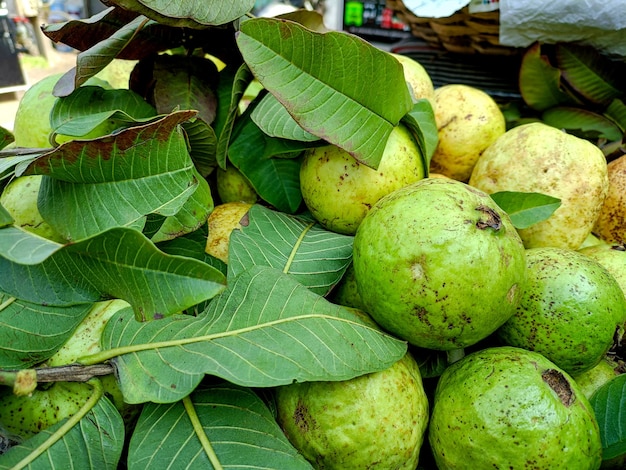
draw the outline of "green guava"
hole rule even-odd
[[[621,287],[623,292],[626,294],[626,246],[622,244],[615,244],[599,243],[597,244],[588,246],[578,249],[579,252],[594,259],[605,267],[613,276]]]
[[[289,440],[299,452],[317,468],[330,469],[398,469],[415,470],[428,421],[428,401],[424,391],[418,365],[408,352],[404,357],[386,370],[364,375],[345,381],[327,381],[296,383],[276,388],[277,419]]]
[[[598,364],[612,346],[617,333],[621,337],[626,319],[626,299],[617,281],[601,264],[577,251],[559,248],[545,247],[526,250],[527,268],[527,282],[515,314],[495,334],[505,344],[539,352],[570,374],[578,374]]]
[[[353,264],[350,264],[346,270],[342,278],[329,294],[328,299],[332,302],[339,305],[365,310],[365,307],[359,294],[355,277]]]
[[[43,219],[37,205],[39,190],[43,176],[41,175],[24,175],[14,179],[9,182],[0,195],[0,203],[9,213],[14,220],[14,225],[34,234],[59,243],[65,243],[68,241]]]
[[[323,226],[329,230],[344,234],[354,234],[358,226],[371,207],[383,196],[397,189],[424,178],[425,172],[420,151],[417,143],[405,126],[399,124],[392,131],[387,142],[380,164],[375,170],[359,162],[346,151],[335,145],[327,145],[310,149],[305,151],[300,172],[300,183],[303,199],[314,218]]]
[[[588,399],[592,396],[595,391],[610,380],[618,375],[621,372],[618,372],[619,364],[609,357],[604,357],[599,363],[589,370],[573,376],[574,379]]]
[[[447,350],[462,348],[474,344],[490,335],[514,313],[522,293],[526,272],[524,246],[507,214],[485,193],[453,179],[428,178],[393,192],[380,200],[365,217],[354,238],[353,259],[357,288],[367,312],[385,329],[416,346],[430,349]]]
[[[601,467],[602,447],[598,425],[592,408],[577,384],[569,375],[539,353],[512,347],[493,347],[474,352],[448,367],[441,376],[435,391],[429,430],[429,441],[439,470],[454,469],[538,469],[565,470],[578,469],[593,470]]]
[[[257,193],[249,181],[235,166],[228,164],[225,169],[218,168],[216,174],[216,188],[219,196],[222,203],[233,202],[237,202],[256,203],[259,198]]]
[[[51,146],[50,137],[52,133],[50,122],[50,113],[55,103],[59,98],[52,94],[55,85],[64,74],[56,73],[45,77],[28,88],[20,100],[15,116],[13,132],[16,146],[34,148],[47,148]],[[91,138],[106,135],[117,126],[111,119],[101,124],[87,135],[82,138]],[[93,76],[84,85],[100,86],[106,89],[112,88],[107,82]],[[56,142],[62,143],[72,139],[66,136],[57,136]]]
[[[11,433],[25,440],[33,436],[41,431],[74,414],[83,406],[94,392],[92,387],[86,382],[56,382],[48,387],[35,389],[31,395],[18,396],[12,393],[11,387],[0,387],[0,423]]]

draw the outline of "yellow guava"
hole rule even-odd
[[[390,54],[394,57],[402,64],[405,78],[410,88],[414,101],[421,99],[428,99],[434,106],[435,98],[435,91],[432,80],[430,76],[422,64],[418,61],[406,55],[392,53]]]
[[[225,263],[228,263],[229,244],[230,236],[233,230],[240,228],[242,219],[247,213],[253,204],[244,202],[238,202],[234,201],[216,205],[208,218],[208,236],[205,249],[206,253],[219,259]]]

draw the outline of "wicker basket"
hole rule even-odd
[[[410,26],[413,36],[420,38],[432,45],[443,48],[451,52],[466,54],[504,55],[511,55],[519,53],[519,48],[504,46],[499,43],[499,11],[479,13],[469,13],[467,6],[450,16],[443,18],[425,18],[416,16],[403,4],[402,0],[386,0],[386,6],[395,12],[398,18]]]

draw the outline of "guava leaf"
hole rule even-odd
[[[10,213],[0,204],[0,228],[4,228],[14,223],[14,220]]]
[[[52,356],[69,338],[94,304],[90,303],[66,307],[56,307],[35,304],[21,300],[0,292],[0,369],[21,369],[28,368],[43,362]]]
[[[320,140],[318,136],[312,134],[303,129],[292,117],[284,106],[271,94],[266,94],[254,109],[251,114],[251,118],[264,133],[271,137],[310,142]]]
[[[540,193],[530,193],[510,191],[501,191],[490,195],[499,207],[507,213],[516,229],[524,229],[549,218],[561,204],[561,200],[557,198]]]
[[[202,432],[211,444],[219,461],[224,468],[246,467],[251,469],[265,467],[271,462],[272,469],[312,469],[311,465],[296,451],[286,438],[267,406],[252,390],[227,383],[220,383],[207,386],[201,385],[190,395],[190,400],[202,426]],[[213,468],[199,441],[183,403],[179,401],[171,404],[159,404],[147,403],[144,407],[130,442],[128,462],[130,468]]]
[[[193,119],[182,124],[189,146],[189,153],[194,164],[202,177],[207,177],[214,169],[217,165],[216,156],[217,139],[213,128],[200,119]]]
[[[29,164],[37,158],[43,153],[43,149],[31,149],[15,148],[10,150],[4,150],[4,155],[0,151],[0,175],[10,172],[14,170],[17,175],[17,169],[20,164]]]
[[[626,105],[623,100],[619,99],[614,99],[605,110],[605,115],[618,125],[622,131],[622,132],[626,133]]]
[[[258,18],[242,22],[236,39],[243,58],[262,85],[280,101],[302,128],[326,141],[345,149],[359,161],[377,169],[391,130],[412,107],[412,100],[405,82],[402,66],[395,58],[358,37],[344,32],[317,33],[291,21],[269,18]]]
[[[50,113],[50,122],[52,130],[58,134],[77,137],[84,136],[109,119],[115,121],[118,125],[111,125],[111,130],[151,119],[157,115],[155,109],[137,94],[130,90],[120,89],[107,90],[97,86],[86,86],[77,87],[70,95],[57,99]]]
[[[228,148],[236,118],[239,114],[239,104],[249,84],[252,80],[253,76],[247,65],[243,63],[236,70],[232,65],[227,65],[220,73],[220,78],[217,90],[218,102],[217,114],[213,126],[218,137],[217,142],[216,157],[217,163],[220,168],[225,169],[228,156]]]
[[[341,279],[352,259],[352,247],[353,237],[339,234],[325,230],[313,220],[292,216],[269,209],[259,205],[253,205],[248,212],[248,222],[242,228],[231,233],[229,245],[229,278],[235,277],[252,266],[259,265],[271,266],[289,274],[317,294],[324,296]]]
[[[198,184],[193,194],[185,202],[177,213],[171,216],[165,218],[158,231],[150,239],[155,243],[172,239],[194,231],[204,224],[205,224],[214,206],[210,188],[208,182],[198,174]]]
[[[13,135],[9,130],[4,128],[0,126],[0,150],[2,149],[11,143],[15,140]]]
[[[22,239],[16,239],[12,247],[0,243],[0,291],[17,298],[34,303],[61,306],[97,301],[112,297],[125,300],[132,305],[138,318],[145,319],[172,315],[212,297],[224,289],[225,277],[216,269],[198,260],[163,253],[141,233],[135,230],[123,228],[115,228],[91,238],[69,245],[61,246],[44,259],[33,259],[28,242],[22,245],[23,238],[36,236],[22,231]],[[12,254],[13,261],[4,256],[8,251]],[[12,227],[1,229],[3,233]]]
[[[420,99],[414,105],[411,111],[404,116],[401,121],[410,131],[418,144],[422,157],[422,161],[425,175],[428,175],[430,161],[438,143],[438,132],[433,109],[431,103],[425,99]]]
[[[67,96],[76,88],[80,86],[107,66],[116,57],[120,55],[120,53],[138,33],[138,31],[150,24],[150,20],[144,17],[139,16],[117,30],[105,41],[96,44],[89,49],[80,53],[77,57],[76,66],[64,74],[54,87],[53,92],[54,96]]]
[[[600,114],[581,108],[561,106],[556,106],[544,111],[541,117],[543,122],[549,125],[560,129],[564,129],[569,133],[583,138],[592,139],[602,138],[610,141],[621,140],[623,136],[623,132],[614,122]]]
[[[229,281],[226,291],[211,300],[206,310],[196,317],[177,315],[160,320],[141,323],[136,321],[126,308],[107,323],[102,339],[103,349],[120,348],[121,355],[113,359],[124,398],[128,403],[154,402],[165,403],[177,401],[189,394],[200,382],[205,374],[218,376],[238,385],[254,387],[267,387],[308,380],[342,380],[389,367],[406,352],[406,344],[363,321],[354,313],[330,302],[306,288],[291,276],[266,266],[255,266]],[[136,352],[124,352],[133,347]]]
[[[283,212],[294,213],[298,210],[302,202],[302,195],[300,189],[300,161],[295,159],[273,158],[268,153],[281,151],[290,153],[298,150],[303,151],[303,142],[271,138],[265,135],[251,119],[242,118],[242,125],[231,144],[229,148],[229,160],[250,182],[253,188],[262,199]],[[294,145],[287,144],[287,142],[293,142]]]
[[[125,432],[123,419],[115,407],[106,397],[102,397],[83,419],[81,420],[56,442],[25,467],[16,467],[19,463],[37,453],[38,447],[44,443],[50,436],[64,424],[66,419],[39,433],[33,437],[11,448],[5,453],[0,455],[0,469],[26,468],[31,470],[38,469],[59,469],[84,468],[88,461],[88,468],[108,470],[117,470],[124,445]]]
[[[623,86],[623,74],[626,70],[622,67],[621,71],[622,75],[619,75],[618,63],[612,61],[599,53],[597,49],[592,47],[570,44],[560,43],[555,45],[555,55],[558,66],[561,70],[562,76],[572,89],[586,100],[592,103],[606,105],[613,99],[622,96],[626,90]]]
[[[221,25],[235,20],[249,12],[254,6],[255,0],[233,0],[226,2],[219,0],[186,0],[182,2],[173,2],[169,0],[116,0],[112,2],[132,11],[136,11],[170,26],[194,27],[198,28],[211,25]]]
[[[27,169],[26,174],[43,174],[38,201],[38,207],[43,219],[68,240],[81,240],[113,227],[130,227],[142,229],[146,215],[153,212],[166,216],[176,214],[198,186],[198,176],[188,152],[186,141],[179,124],[193,116],[193,111],[181,111],[164,117],[152,123],[125,129],[116,134],[91,140],[77,140],[68,142],[35,160]]]
[[[626,374],[620,374],[610,380],[600,387],[590,398],[590,402],[599,425],[601,438],[603,449],[603,460],[608,460],[626,454],[626,428],[624,424],[626,421]]]
[[[522,58],[519,75],[519,84],[520,92],[525,103],[530,107],[536,110],[541,111],[560,104],[575,104],[578,102],[572,96],[564,91],[561,86],[561,71],[556,67],[551,64],[549,58],[541,53],[541,43],[536,43],[527,49]]]

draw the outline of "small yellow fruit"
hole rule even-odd
[[[422,64],[406,55],[391,53],[403,66],[405,79],[411,90],[414,100],[423,99],[428,99],[433,105],[435,101],[435,90],[430,76]]]
[[[608,163],[607,167],[609,186],[608,193],[595,223],[593,231],[603,240],[609,243],[626,243],[626,154]]]
[[[225,263],[228,262],[229,243],[231,231],[241,228],[241,222],[253,204],[242,202],[229,202],[217,205],[210,214],[208,220],[208,236],[205,251],[206,253],[219,259]]]
[[[484,150],[506,131],[506,120],[496,101],[484,91],[470,86],[459,84],[449,84],[436,89],[434,94],[435,98],[434,111],[438,132],[438,143],[430,163],[430,170],[435,173],[439,173],[462,182],[468,182],[474,165]]]

